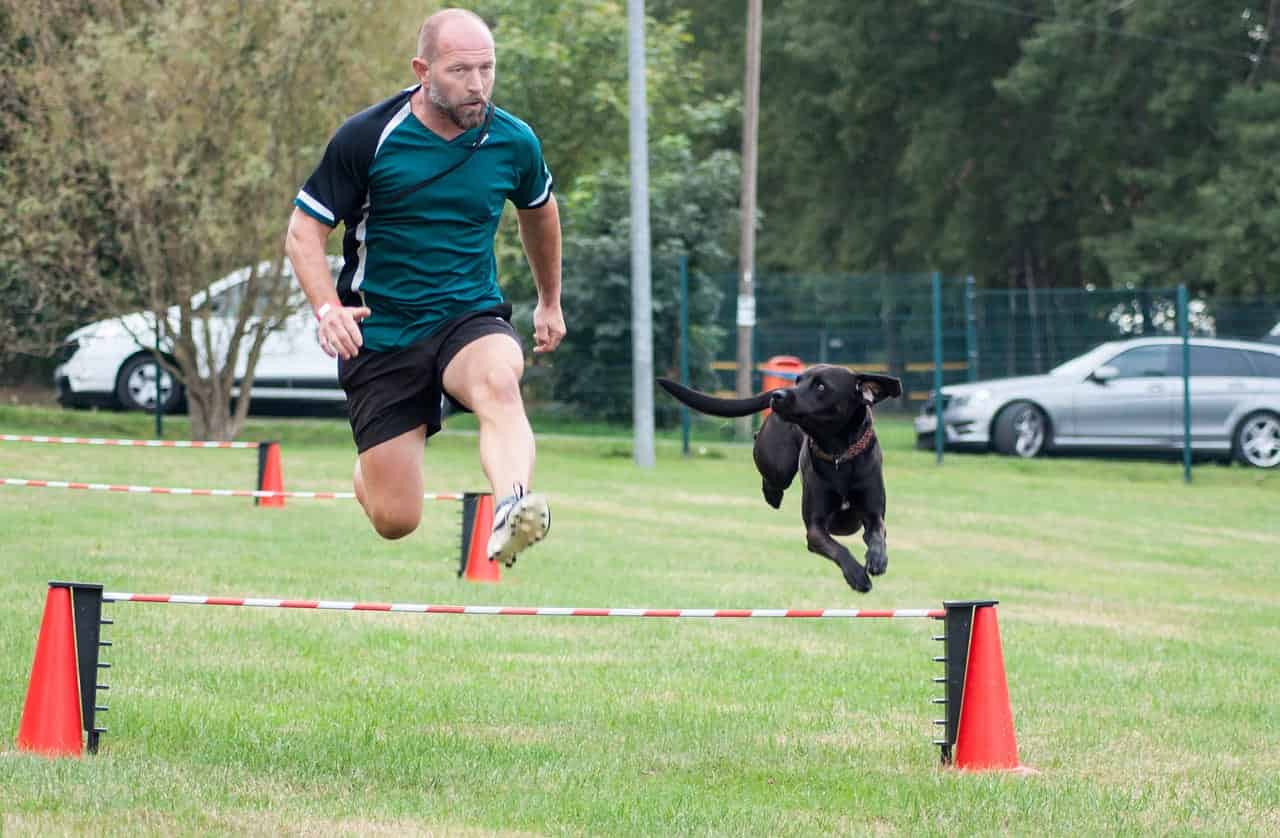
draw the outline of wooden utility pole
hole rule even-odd
[[[752,395],[753,351],[753,333],[755,321],[754,263],[757,178],[757,156],[761,39],[762,0],[747,0],[747,24],[743,120],[740,240],[740,266],[737,307],[737,359],[736,392],[739,397]],[[737,419],[736,435],[739,441],[750,440],[752,430],[752,416]]]

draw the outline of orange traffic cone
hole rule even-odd
[[[29,687],[17,737],[17,749],[51,756],[80,756],[82,752],[82,712],[70,589],[64,587],[50,587],[38,640]]]
[[[493,495],[486,493],[466,493],[464,497],[461,559],[463,564],[458,573],[469,581],[496,583],[500,581],[500,571],[498,563],[489,559],[487,553],[488,539],[493,527],[494,505]]]
[[[259,448],[258,491],[283,492],[282,471],[279,446],[279,442],[272,441],[260,443]],[[264,497],[255,497],[255,504],[265,507],[285,507],[285,498],[279,495]]]
[[[995,607],[991,605],[974,609],[964,687],[956,736],[955,768],[977,771],[1000,770],[1038,774],[1034,769],[1020,765]]]

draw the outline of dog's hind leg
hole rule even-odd
[[[826,524],[827,531],[834,535],[846,536],[856,534],[862,527],[862,517],[860,512],[852,506],[842,505],[841,509],[830,516]]]
[[[818,488],[806,477],[803,494],[801,511],[806,531],[807,547],[811,552],[824,556],[839,566],[846,581],[854,590],[865,593],[871,590],[871,580],[865,569],[847,548],[835,540],[827,528],[833,516],[843,506],[843,499],[835,493]]]
[[[806,528],[807,547],[811,552],[824,556],[839,566],[846,581],[854,590],[865,593],[871,590],[872,584],[867,572],[850,551],[837,541],[819,524],[808,524]]]

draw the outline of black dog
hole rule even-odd
[[[817,365],[800,374],[794,386],[743,399],[723,399],[690,389],[664,378],[658,381],[674,398],[702,413],[725,417],[743,417],[770,407],[772,412],[756,435],[753,453],[756,466],[763,479],[762,491],[769,505],[778,508],[798,469],[801,473],[803,489],[801,512],[809,551],[825,556],[839,566],[848,585],[864,594],[871,589],[870,576],[884,573],[888,563],[884,517],[886,501],[882,472],[882,453],[873,429],[871,406],[887,398],[901,396],[901,380],[888,376],[858,373],[839,366]],[[852,535],[862,527],[867,548],[865,569],[832,535]]]

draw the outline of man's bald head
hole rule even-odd
[[[489,28],[482,18],[470,11],[457,8],[449,8],[433,14],[426,19],[419,31],[417,56],[429,64],[433,63],[441,51],[442,40],[455,41],[459,42],[456,46],[466,50],[482,43],[493,49],[493,39]]]

